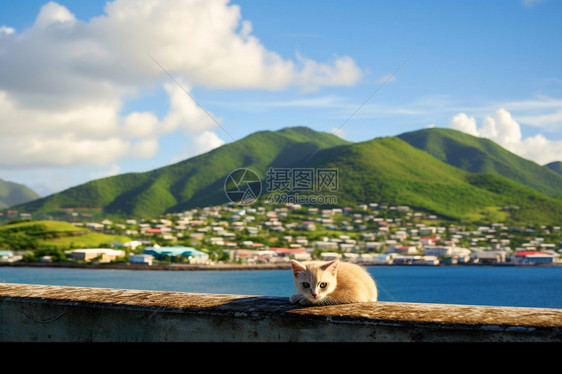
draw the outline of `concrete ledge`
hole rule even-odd
[[[406,342],[418,341],[439,342],[525,341],[562,342],[562,309],[478,306],[383,302],[303,308],[291,305],[287,298],[237,295],[202,294],[174,292],[35,285],[0,283],[0,341],[7,342],[258,342]]]

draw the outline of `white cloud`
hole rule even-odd
[[[125,117],[124,122],[123,128],[124,136],[136,138],[141,137],[149,136],[155,133],[159,123],[158,117],[154,114],[150,112],[133,112]]]
[[[223,145],[224,141],[213,132],[208,130],[206,130],[192,138],[190,143],[183,146],[181,152],[174,156],[170,161],[170,163],[175,163],[186,159],[212,150]]]
[[[202,133],[196,136],[194,140],[196,147],[196,154],[202,153],[206,152],[223,145],[224,141],[216,135],[216,133],[209,131],[203,131]]]
[[[449,123],[450,127],[475,136],[478,136],[479,134],[477,129],[476,120],[474,117],[470,117],[464,113],[459,113],[450,119]]]
[[[483,125],[480,130],[481,136],[487,137],[493,139],[508,149],[512,149],[517,147],[520,145],[522,137],[519,124],[512,118],[511,114],[502,108],[496,112],[494,117],[486,116],[483,121]]]
[[[79,20],[64,6],[51,1],[42,7],[31,28],[18,32],[7,25],[0,26],[0,132],[0,165],[3,169],[41,166],[90,165],[111,165],[124,158],[149,157],[157,152],[159,136],[181,130],[198,145],[197,149],[206,150],[222,142],[213,131],[218,125],[188,94],[195,85],[216,89],[245,88],[276,90],[294,87],[309,90],[323,87],[355,84],[362,75],[352,58],[343,55],[326,64],[297,55],[294,60],[284,58],[274,51],[268,50],[252,32],[251,22],[242,19],[240,7],[225,0],[167,0],[116,0],[106,4],[104,14],[86,21]],[[125,100],[155,87],[164,87],[169,97],[169,112],[160,118],[150,111],[122,112]],[[186,92],[170,79],[169,73],[189,92]]]
[[[79,164],[86,165],[106,165],[126,155],[131,146],[128,142],[117,138],[110,138],[102,140],[79,139],[69,134],[65,134],[48,138],[33,135],[10,138],[10,142],[2,140],[0,150],[1,165],[5,168],[9,168],[15,165],[22,167],[66,166]]]
[[[101,170],[99,171],[91,172],[90,175],[92,179],[97,179],[118,175],[121,171],[120,166],[116,164],[112,164],[108,169]]]
[[[147,159],[151,158],[155,156],[159,148],[159,144],[157,139],[143,139],[131,144],[128,150],[130,156],[136,158]]]
[[[216,122],[207,113],[183,90],[188,88],[185,84],[178,85],[176,84],[166,84],[165,87],[170,99],[170,111],[162,121],[160,131],[165,132],[171,132],[180,129],[187,131],[201,131],[209,129],[216,126]]]
[[[551,130],[554,131],[558,129],[562,129],[562,110],[558,110],[556,111],[542,114],[542,113],[531,115],[521,115],[517,117],[520,122],[528,124],[535,127],[539,127],[549,131]]]
[[[276,53],[265,48],[252,32],[251,22],[242,19],[239,5],[230,5],[226,0],[197,0],[193,1],[171,0],[165,2],[150,0],[117,0],[106,5],[106,14],[91,20],[92,33],[103,42],[103,48],[108,54],[120,57],[112,69],[153,76],[162,76],[163,72],[147,55],[153,56],[170,73],[187,79],[191,84],[217,88],[241,88],[282,89],[292,86],[304,88],[353,84],[360,78],[360,71],[351,58],[346,56],[337,58],[330,64],[323,64],[298,55],[295,60],[286,60]]]
[[[4,25],[3,25],[1,26],[0,27],[0,37],[2,37],[2,34],[9,35],[15,33],[15,29],[10,27],[8,27]]]
[[[299,85],[299,82],[305,83],[302,86],[303,90],[308,91],[315,90],[323,86],[348,86],[358,81],[362,74],[360,70],[351,58],[347,57],[337,58],[332,65],[322,64],[310,59],[297,55],[298,60],[302,66],[302,70],[293,77],[293,85]]]
[[[38,16],[35,21],[34,26],[38,28],[45,28],[53,25],[60,24],[74,24],[76,20],[75,16],[65,7],[54,2],[49,2],[41,8],[41,10]]]
[[[464,113],[460,113],[452,117],[449,122],[450,127],[470,134],[476,136],[489,138],[508,150],[520,156],[534,161],[542,165],[555,161],[562,161],[562,140],[549,140],[540,133],[523,139],[519,123],[513,119],[511,113],[501,107],[493,116],[485,116],[482,122],[482,126],[478,129],[475,117],[469,117]]]

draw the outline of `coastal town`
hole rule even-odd
[[[561,265],[562,235],[560,226],[510,226],[500,223],[481,225],[459,222],[453,223],[428,213],[415,211],[409,207],[373,203],[359,205],[354,208],[325,208],[292,204],[278,206],[226,205],[193,209],[148,220],[125,219],[119,220],[102,219],[97,222],[86,214],[69,211],[69,220],[74,226],[99,233],[123,235],[131,240],[110,242],[99,248],[74,248],[65,251],[67,261],[78,263],[121,263],[150,266],[158,264],[196,264],[200,265],[233,264],[257,265],[262,264],[288,264],[292,258],[305,261],[314,259],[325,260],[339,259],[365,265],[461,265],[478,264],[501,265]],[[26,252],[2,248],[0,252],[0,262],[14,263],[26,260]],[[42,255],[38,262],[53,262],[50,255]]]

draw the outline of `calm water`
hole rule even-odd
[[[485,305],[562,308],[562,267],[515,267],[469,266],[434,267],[430,266],[373,266],[367,268],[377,281],[379,288],[379,300],[386,301]],[[102,269],[29,268],[0,267],[0,282],[97,287],[205,293],[278,296],[287,297],[295,291],[290,270],[207,271],[110,270]]]

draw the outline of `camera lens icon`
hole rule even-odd
[[[225,178],[224,189],[225,193],[229,200],[237,204],[249,204],[255,202],[260,196],[262,187],[259,175],[253,170],[245,168],[240,168],[233,171]]]

